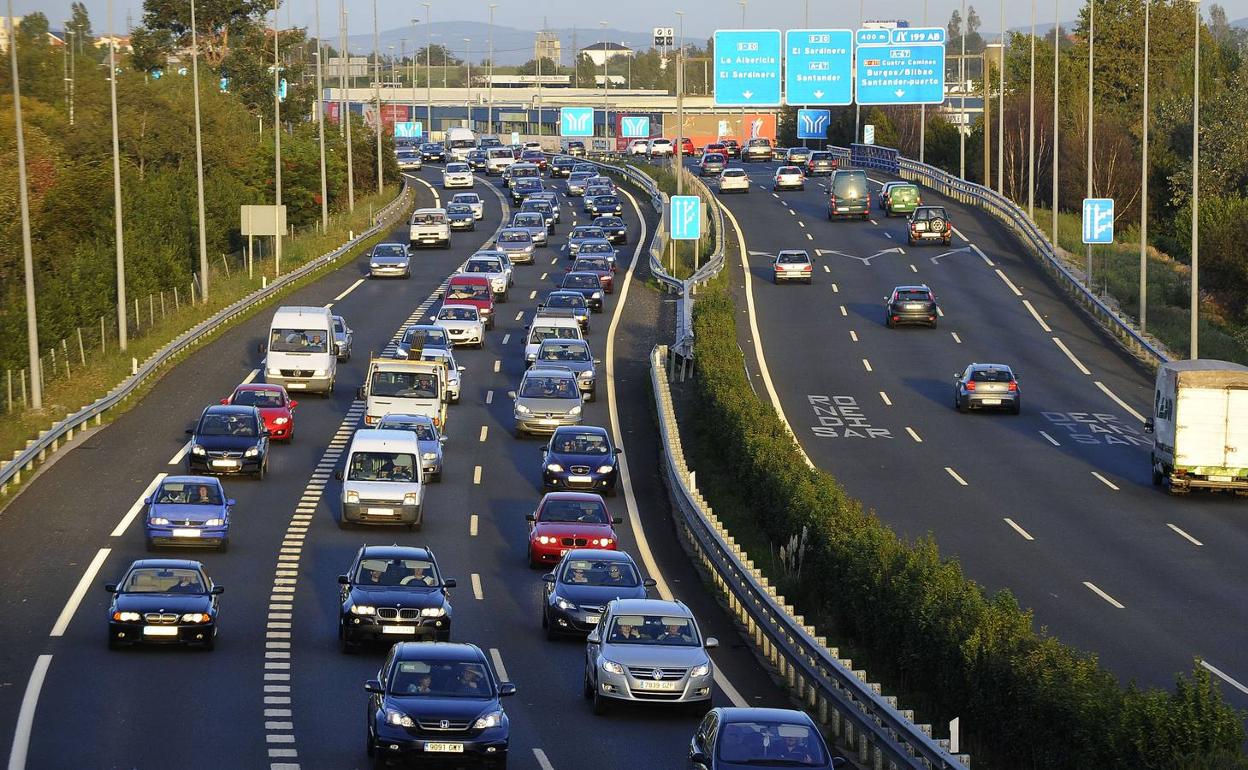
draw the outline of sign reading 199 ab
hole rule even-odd
[[[781,105],[781,36],[779,30],[717,30],[714,34],[714,51],[715,57],[714,104],[720,107],[775,107]]]
[[[847,105],[852,104],[853,32],[847,29],[835,30],[798,29],[785,31],[785,102],[790,105]]]
[[[897,28],[893,29],[861,29],[856,32],[856,102],[862,105],[939,104],[944,101],[945,48],[946,32],[943,28]]]

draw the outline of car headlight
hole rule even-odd
[[[570,416],[575,416],[580,415],[582,411],[582,405],[577,405],[570,410],[569,413]]]
[[[169,519],[164,517],[149,517],[148,522],[151,525],[162,526],[166,526],[170,524]]]
[[[355,615],[368,616],[375,615],[376,609],[375,607],[368,605],[351,605],[350,612]]]
[[[537,537],[537,541],[541,544],[546,545],[552,545],[558,542],[558,538],[554,536],[540,535],[542,536]]]
[[[614,539],[607,537],[602,538],[594,538],[589,541],[591,546],[595,546],[606,547],[611,545]]]
[[[604,671],[614,674],[623,675],[624,673],[624,667],[618,663],[604,658],[601,661],[601,666]]]
[[[499,726],[503,717],[502,709],[488,712],[477,719],[473,726],[474,729],[485,729]]]
[[[379,268],[382,266],[378,263],[370,263],[370,268]]]
[[[409,351],[401,347],[400,348],[396,348],[395,353],[396,358],[401,358],[406,359],[409,355]]]
[[[266,376],[280,376],[280,368],[266,368]]]
[[[203,524],[203,526],[208,527],[217,527],[225,525],[225,520],[222,518],[213,518],[206,520]]]
[[[578,375],[580,379],[587,380],[593,379],[595,374],[594,370],[587,370],[582,372]]]
[[[592,298],[595,299],[601,299],[602,295],[601,291],[596,291],[592,293]]]
[[[426,452],[422,454],[422,459],[430,461],[437,459],[437,454],[434,452]]]
[[[207,613],[186,613],[181,616],[181,621],[185,623],[206,623],[211,621],[212,619],[211,615]]]
[[[564,468],[560,464],[556,463],[550,463],[546,465],[546,470],[557,473],[563,472]]]
[[[359,495],[357,491],[347,491],[345,494],[345,501],[348,503],[359,503]]]
[[[403,498],[403,505],[414,505],[418,504],[418,493],[406,493]]]
[[[201,446],[197,444],[191,446],[191,453],[198,456],[202,456],[206,454],[206,450]]]
[[[532,362],[536,360],[536,353],[531,353],[526,355],[526,359],[531,362]]]
[[[245,450],[244,455],[246,457],[256,457],[259,453],[259,448],[254,446]]]
[[[141,618],[140,613],[129,611],[113,612],[113,619],[122,622],[138,622]]]
[[[279,417],[274,420],[274,425],[284,425],[289,422],[289,418],[285,417]]]
[[[691,668],[689,672],[691,677],[702,677],[708,675],[710,672],[710,663],[704,663]]]
[[[325,375],[325,370],[321,369],[314,369],[312,377],[321,377]]]
[[[523,404],[516,404],[515,409],[515,413],[525,415],[531,414],[531,410]]]
[[[443,607],[432,607],[430,608],[423,608],[420,613],[422,617],[442,617],[447,613]]]
[[[614,468],[610,465],[602,465],[597,468],[597,473],[603,474],[611,472]]]
[[[387,709],[385,713],[386,722],[391,725],[409,728],[416,727],[415,723],[410,716],[395,710]]]
[[[577,609],[577,605],[574,604],[561,597],[555,597],[555,603],[558,608],[562,610],[568,611]]]

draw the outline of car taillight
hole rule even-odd
[[[1018,390],[1017,381],[1010,381],[1008,385],[1008,390],[1011,392],[1015,392]]]
[[[812,270],[812,266],[810,265],[803,265],[802,267],[802,271],[805,272],[811,272]]]
[[[970,391],[974,391],[976,388],[976,383],[973,381],[968,381],[965,385],[966,390]]]
[[[835,207],[837,202],[837,199],[835,195],[830,195],[829,198],[829,203],[831,207]]]
[[[867,193],[865,198],[866,204],[869,207],[871,203],[871,197],[870,193]]]

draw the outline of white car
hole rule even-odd
[[[474,346],[480,349],[483,345],[485,328],[476,306],[464,304],[444,303],[434,318],[434,325],[444,329],[452,344],[458,346]]]
[[[490,281],[491,289],[497,302],[507,302],[508,298],[510,281],[510,274],[506,267],[505,257],[494,253],[487,252],[483,253],[479,252],[468,259],[459,272],[486,277]]]
[[[742,169],[738,168],[728,168],[721,172],[718,182],[718,190],[721,194],[725,194],[729,192],[740,192],[748,194],[750,186],[748,174]]]
[[[446,395],[448,402],[454,404],[459,402],[462,389],[462,381],[461,374],[465,368],[456,364],[452,351],[448,349],[430,348],[423,348],[421,354],[421,361],[445,363],[447,374]]]
[[[479,220],[483,219],[484,207],[481,197],[475,193],[457,193],[452,198],[451,203],[460,203],[469,205],[472,208],[474,220]]]
[[[635,139],[630,142],[628,150],[628,155],[647,155],[649,151],[649,139]]]
[[[447,163],[443,171],[443,178],[442,185],[444,189],[468,187],[466,188],[472,188],[474,184],[473,172],[471,168],[467,163],[459,162]]]
[[[773,190],[777,190],[789,188],[795,188],[799,190],[804,190],[805,177],[800,167],[787,165],[777,168],[773,178]]]
[[[674,145],[670,139],[659,138],[649,141],[648,154],[651,157],[671,157],[675,152]]]

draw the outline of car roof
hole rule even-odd
[[[255,410],[254,406],[234,405],[210,405],[204,410],[204,414],[212,414],[217,415],[224,414],[228,415],[230,414],[252,416]]]
[[[798,249],[786,249],[779,252],[777,256],[784,255],[801,255],[805,256],[809,259],[809,253],[804,250]]]
[[[162,484],[167,482],[184,483],[199,483],[214,484],[220,487],[221,483],[218,478],[211,476],[183,475],[170,475],[161,480]]]
[[[571,378],[576,378],[569,368],[565,367],[548,366],[541,363],[536,363],[526,371],[523,377],[526,379],[530,376],[543,376],[550,377],[555,376]]]
[[[484,283],[488,284],[488,279],[480,275],[472,274],[457,273],[449,279],[452,284],[458,283],[479,284]]]
[[[543,347],[549,344],[553,345],[557,344],[562,345],[578,345],[584,347],[588,347],[588,342],[582,339],[570,338],[546,338],[540,343],[539,347]],[[565,319],[568,320],[575,320],[573,319]]]
[[[421,423],[433,425],[433,419],[430,415],[396,412],[390,412],[383,416],[379,424],[383,423],[388,419],[399,421],[414,423]]]
[[[792,709],[753,707],[722,707],[718,710],[721,716],[721,722],[728,723],[754,721],[761,721],[800,724],[814,726],[810,716],[803,711]]]
[[[460,309],[476,311],[478,310],[477,306],[475,305],[459,302],[453,302],[445,303],[445,301],[439,309],[440,310],[449,308],[456,309]]]
[[[406,558],[427,559],[431,561],[437,561],[429,548],[414,546],[402,546],[394,543],[393,545],[365,545],[360,548],[359,554],[361,558],[371,557],[380,558]]]
[[[692,613],[683,602],[649,598],[641,599],[618,599],[612,602],[612,610],[614,614],[643,614],[693,617]]]
[[[555,501],[602,502],[605,506],[605,502],[601,496],[595,493],[564,491],[557,491],[555,492],[549,492],[544,495],[541,501],[543,503],[549,500]]]
[[[568,426],[564,425],[557,428],[554,435],[558,435],[564,433],[574,433],[578,434],[587,433],[593,433],[609,438],[609,436],[605,428],[598,426],[585,426],[581,425],[573,426]]]
[[[925,284],[919,284],[915,285],[901,285],[894,288],[894,292],[901,291],[931,291],[929,286]]]
[[[628,563],[636,566],[635,560],[626,551],[583,548],[569,550],[564,557],[566,559],[591,559],[599,561],[611,561],[615,562]]]
[[[394,645],[393,650],[395,660],[409,661],[414,660],[435,660],[458,661],[470,660],[486,662],[485,654],[475,644],[467,643],[443,642],[423,642],[400,642]]]
[[[279,384],[263,383],[243,383],[235,387],[235,392],[244,391],[260,391],[285,392],[285,387]]]
[[[196,560],[165,558],[149,558],[135,560],[128,569],[141,568],[188,568],[202,570],[204,565]]]
[[[974,370],[995,370],[1012,371],[1011,366],[1004,364],[974,362],[969,366]]]

